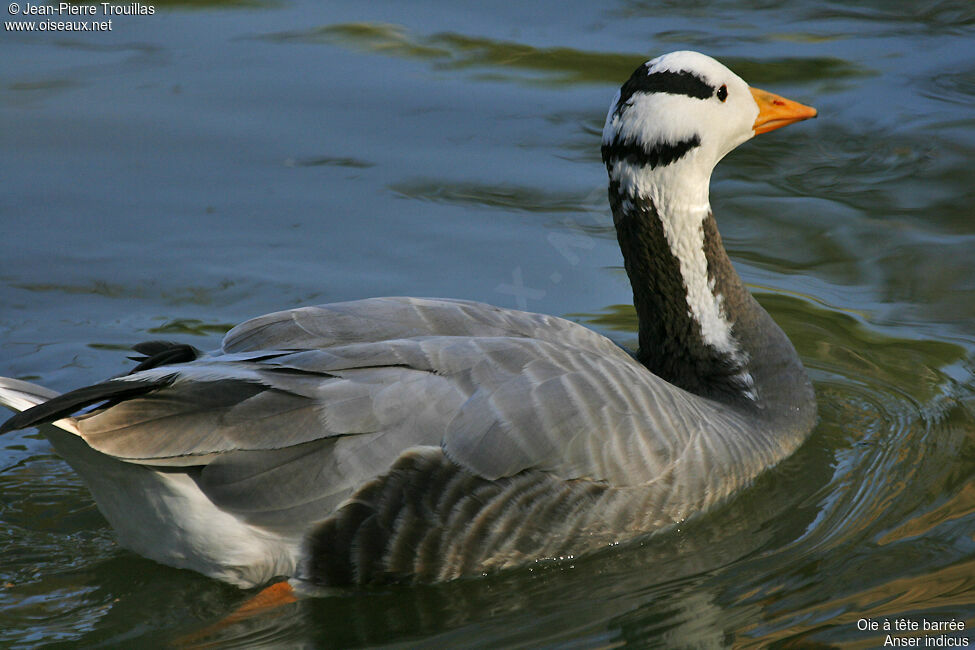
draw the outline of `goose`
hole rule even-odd
[[[570,320],[461,300],[384,297],[298,308],[261,316],[232,328],[212,354],[174,342],[154,341],[135,346],[137,364],[130,373],[62,394],[18,379],[0,379],[0,402],[18,412],[3,424],[0,433],[39,425],[55,449],[83,478],[122,546],[162,564],[193,570],[240,587],[329,588],[396,582],[444,581],[562,557],[574,557],[675,526],[717,504],[798,448],[817,421],[815,393],[792,343],[748,292],[723,247],[709,203],[710,176],[719,159],[750,138],[817,115],[815,109],[750,86],[725,66],[700,52],[678,51],[652,59],[635,70],[610,104],[600,150],[609,176],[608,197],[639,323],[639,349],[633,356],[605,337]]]

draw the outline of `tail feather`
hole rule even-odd
[[[133,350],[143,355],[142,357],[128,357],[131,360],[140,362],[128,374],[134,374],[140,371],[165,365],[170,365],[189,362],[198,358],[202,355],[201,351],[192,346],[168,341],[148,341],[134,345]]]
[[[24,381],[0,376],[0,404],[20,413],[58,397],[59,393],[50,389]],[[52,423],[56,426],[73,434],[80,435],[73,418],[64,418]]]
[[[142,395],[172,383],[175,374],[167,377],[118,381],[110,380],[62,394],[28,382],[9,378],[0,377],[0,405],[7,406],[18,413],[0,425],[0,435],[13,430],[50,423],[74,434],[79,434],[76,420],[69,416],[86,407],[106,401],[106,406]],[[129,375],[148,369],[193,361],[203,354],[191,345],[156,340],[137,344],[132,349],[145,356],[129,358],[139,362]]]
[[[18,403],[27,402],[28,408],[13,416],[0,426],[0,434],[19,429],[49,423],[64,428],[66,427],[58,422],[70,421],[70,432],[79,433],[75,419],[67,417],[83,408],[106,401],[112,403],[136,397],[161,387],[171,384],[176,374],[143,380],[108,381],[74,390],[64,394],[58,394],[38,386],[17,380],[4,379],[5,382],[12,382],[16,385],[13,391]],[[44,399],[44,395],[50,396]]]

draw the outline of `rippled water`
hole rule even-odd
[[[682,2],[520,4],[244,2],[160,2],[153,16],[115,18],[112,33],[2,33],[0,79],[0,372],[63,390],[125,371],[127,345],[149,338],[173,338],[207,349],[234,323],[267,311],[317,302],[396,294],[462,297],[570,316],[630,346],[635,338],[631,299],[612,231],[598,151],[599,130],[613,92],[639,62],[668,50],[691,48],[719,57],[750,82],[818,107],[820,118],[750,141],[718,167],[711,197],[726,244],[743,277],[796,344],[816,383],[822,419],[806,445],[728,503],[672,532],[584,558],[441,585],[368,590],[302,602],[211,633],[203,640],[221,645],[640,646],[881,647],[886,632],[858,629],[858,620],[975,621],[975,363],[975,182],[975,4],[968,0],[929,2]],[[163,567],[120,549],[82,484],[35,429],[0,439],[0,645],[17,647],[59,642],[119,646],[163,644],[199,631],[233,610],[247,594],[191,573]]]

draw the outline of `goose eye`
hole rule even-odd
[[[717,91],[716,94],[719,100],[724,103],[727,98],[728,94],[726,85],[722,85]]]

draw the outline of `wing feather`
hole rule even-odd
[[[501,308],[472,301],[402,297],[384,297],[307,307],[268,314],[245,322],[235,327],[224,337],[223,350],[228,353],[267,349],[323,349],[347,344],[385,341],[430,336],[482,337],[519,337],[555,342],[608,355],[626,355],[617,346],[607,339],[576,323],[557,317]]]
[[[564,479],[586,479],[623,487],[663,480],[684,464],[697,469],[680,475],[708,478],[708,459],[752,459],[755,436],[738,417],[653,376],[605,337],[565,320],[460,301],[383,298],[292,310],[251,320],[228,333],[222,352],[181,363],[152,367],[109,382],[158,386],[153,391],[77,417],[78,429],[93,448],[120,459],[152,465],[208,465],[201,483],[229,509],[264,506],[259,501],[247,505],[242,495],[263,484],[270,503],[256,518],[273,524],[274,512],[331,506],[354,487],[386,470],[404,449],[439,444],[449,459],[479,477],[495,479],[537,469]],[[725,439],[704,431],[731,431]],[[110,391],[124,396],[124,386]]]

